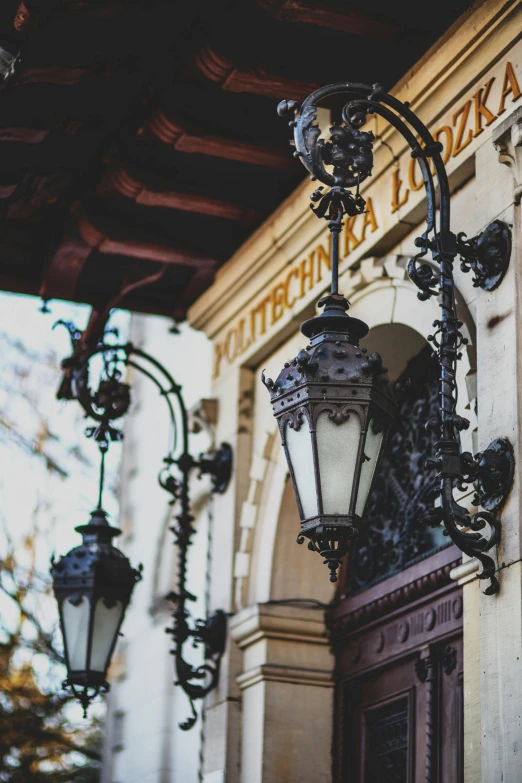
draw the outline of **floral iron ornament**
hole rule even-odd
[[[171,504],[177,507],[176,522],[172,528],[179,551],[176,592],[167,596],[173,603],[173,626],[166,631],[172,636],[177,682],[189,697],[192,715],[179,726],[184,730],[192,729],[197,719],[194,701],[203,698],[218,685],[221,659],[226,645],[227,621],[225,612],[219,610],[202,620],[192,620],[187,604],[197,598],[186,589],[188,549],[195,533],[190,507],[189,484],[193,470],[212,476],[212,492],[224,493],[228,485],[232,468],[232,453],[229,444],[222,444],[219,449],[196,460],[190,455],[188,416],[180,387],[159,361],[131,343],[119,344],[115,331],[107,330],[94,346],[83,343],[83,334],[70,323],[58,322],[68,328],[73,346],[72,354],[62,362],[64,376],[57,395],[59,399],[76,399],[94,425],[87,427],[86,435],[96,441],[102,454],[98,505],[89,524],[76,529],[84,536],[84,543],[52,565],[55,594],[59,603],[65,646],[68,678],[63,685],[73,688],[85,709],[98,692],[109,689],[105,676],[133,586],[141,577],[141,570],[135,571],[121,552],[111,545],[111,538],[121,532],[108,525],[102,506],[105,455],[111,442],[122,440],[123,434],[116,424],[128,411],[131,401],[131,387],[121,379],[126,368],[137,370],[154,383],[167,405],[171,424],[169,449],[159,476],[159,483],[171,496]],[[91,630],[84,594],[93,606],[103,598],[102,617],[107,627],[107,611],[115,605],[121,610],[113,623],[104,651],[103,661],[93,671],[91,646],[81,658],[78,653],[78,638],[96,636],[96,631],[82,629],[82,622]],[[195,666],[185,659],[185,651],[188,644],[204,651],[204,662]],[[90,371],[96,357],[102,361],[96,388],[91,386]],[[69,615],[75,615],[69,631],[63,605]],[[81,665],[73,667],[71,649]],[[85,614],[70,608],[85,606]]]
[[[434,295],[440,297],[441,318],[434,323],[435,331],[429,338],[437,352],[440,370],[438,415],[430,418],[425,427],[437,433],[436,452],[428,467],[437,469],[438,480],[433,507],[422,521],[433,527],[443,524],[445,532],[464,553],[479,560],[483,566],[479,578],[489,580],[488,596],[499,591],[494,559],[487,552],[499,541],[500,523],[496,513],[506,500],[513,479],[513,451],[507,439],[497,439],[480,456],[461,451],[460,433],[469,427],[469,422],[456,413],[457,390],[456,365],[461,356],[460,350],[466,342],[460,331],[462,324],[457,318],[453,269],[455,258],[460,257],[462,271],[474,271],[474,285],[490,292],[500,284],[508,268],[511,249],[511,234],[506,224],[496,221],[477,237],[468,241],[463,234],[455,235],[450,229],[450,192],[447,174],[441,154],[442,146],[409,107],[384,91],[383,86],[344,82],[323,87],[313,93],[300,105],[293,101],[282,101],[277,108],[280,116],[289,116],[294,135],[295,153],[314,179],[329,187],[327,191],[320,187],[311,196],[313,212],[319,217],[325,218],[332,233],[331,255],[332,293],[320,302],[326,308],[322,315],[303,324],[302,332],[313,339],[309,350],[317,354],[316,342],[328,342],[328,330],[339,329],[344,314],[346,331],[350,333],[346,311],[348,304],[338,291],[338,240],[344,217],[364,212],[366,204],[359,188],[372,172],[374,135],[361,130],[370,115],[377,114],[397,130],[409,145],[412,157],[418,160],[425,186],[427,214],[425,232],[414,242],[420,251],[408,264],[408,275],[419,289],[418,298],[425,301]],[[342,107],[326,141],[317,123],[318,106],[326,101]],[[280,399],[289,382],[284,370],[275,383],[270,379],[264,380],[271,394],[275,415],[281,419],[278,403],[288,407],[289,399]],[[366,393],[377,403],[376,388],[368,389],[368,371],[352,363],[353,395],[362,395],[361,381],[366,384]],[[454,498],[455,490],[464,491],[471,482],[476,490],[474,502],[484,508],[473,515]],[[384,429],[383,416],[393,415],[391,399],[384,386],[380,385],[379,415],[372,416]],[[303,535],[309,535],[309,525],[289,458],[289,463],[301,513]],[[368,330],[358,320],[348,341],[357,348],[359,340]],[[332,560],[332,553],[312,536],[309,546],[321,552],[328,562]],[[373,361],[378,377],[384,379],[378,353],[368,359]],[[358,467],[353,481],[365,490],[363,473]],[[351,536],[356,535],[361,520],[358,514],[351,521]],[[317,445],[313,455],[320,474]],[[363,445],[364,462],[372,457]],[[436,215],[436,189],[439,197],[440,211]],[[331,367],[323,375],[325,382],[331,378]],[[358,502],[359,515],[364,513],[364,503]],[[318,490],[326,479],[319,475]],[[362,423],[364,438],[368,417]],[[300,353],[293,363],[298,370]],[[285,444],[287,426],[281,433]],[[331,393],[325,387],[324,398]],[[337,483],[345,480],[337,474]],[[346,552],[346,540],[340,548]]]

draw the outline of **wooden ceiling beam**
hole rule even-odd
[[[351,10],[340,10],[338,5],[326,2],[319,3],[315,0],[258,0],[258,3],[274,17],[280,21],[295,22],[317,25],[354,35],[384,40],[394,40],[401,31],[399,25]]]
[[[138,134],[141,135],[146,128],[160,140],[173,146],[176,151],[190,154],[194,153],[227,159],[249,164],[287,170],[293,167],[293,160],[287,153],[277,149],[245,142],[232,138],[228,138],[206,134],[202,131],[188,131],[166,116],[161,109],[156,114],[149,122],[147,126],[139,129]]]
[[[181,266],[196,267],[202,266],[216,268],[218,264],[215,259],[188,249],[147,240],[132,238],[121,239],[122,236],[129,237],[129,228],[121,225],[113,231],[102,230],[96,226],[80,205],[75,207],[76,226],[81,239],[92,248],[103,254],[112,255],[122,255],[134,258]]]
[[[58,298],[75,300],[78,295],[78,282],[87,262],[94,252],[106,255],[118,255],[130,258],[156,262],[163,265],[171,265],[193,268],[196,287],[207,284],[213,279],[218,263],[215,259],[188,249],[140,239],[121,239],[110,236],[103,230],[94,225],[81,206],[75,205],[74,211],[78,236],[67,235],[45,268],[38,294],[45,299]],[[119,234],[129,237],[129,231],[120,227]],[[192,280],[189,286],[194,285]]]
[[[155,191],[150,189],[134,177],[122,166],[108,173],[99,184],[97,191],[98,196],[103,197],[119,194],[132,199],[138,204],[145,206],[165,208],[196,213],[238,222],[248,225],[258,224],[265,217],[260,213],[242,204],[230,202],[206,196],[176,191]]]
[[[279,76],[271,74],[261,69],[240,70],[231,62],[219,54],[207,44],[196,55],[195,63],[200,72],[208,79],[221,85],[222,89],[233,92],[245,92],[280,100],[282,95],[289,99],[302,100],[319,87],[317,84]]]

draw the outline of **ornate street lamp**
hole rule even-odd
[[[128,560],[111,542],[121,531],[110,526],[102,506],[105,456],[111,442],[122,440],[123,434],[113,423],[127,413],[131,401],[130,386],[121,380],[123,370],[130,366],[153,381],[167,405],[171,424],[170,444],[158,482],[171,496],[171,504],[179,504],[177,523],[172,528],[179,551],[176,592],[167,596],[174,604],[172,628],[168,629],[174,640],[174,654],[177,682],[189,697],[193,715],[179,726],[186,731],[198,720],[193,700],[202,699],[218,685],[221,658],[226,644],[227,624],[226,613],[220,610],[202,620],[192,620],[187,604],[197,598],[186,590],[188,548],[195,532],[190,511],[189,480],[194,469],[212,477],[212,492],[224,493],[228,485],[232,468],[232,451],[227,443],[214,452],[194,459],[188,451],[189,430],[188,417],[180,387],[158,361],[131,343],[119,344],[108,337],[115,332],[105,331],[102,341],[90,346],[72,323],[58,322],[68,328],[73,346],[73,354],[62,362],[64,376],[57,398],[77,400],[94,425],[87,428],[86,434],[97,442],[101,455],[101,465],[98,503],[88,524],[75,528],[83,537],[83,543],[52,564],[53,587],[59,607],[67,671],[64,687],[72,689],[86,711],[89,704],[100,692],[109,690],[106,674],[134,585],[141,577],[141,568],[133,569]],[[184,658],[184,648],[188,642],[204,651],[204,663],[194,666]],[[96,390],[92,390],[89,376],[90,364],[95,357],[101,358],[102,367]],[[175,466],[178,475],[171,473]]]
[[[335,582],[340,561],[347,552],[349,541],[358,533],[373,479],[395,412],[392,388],[379,354],[368,355],[366,350],[359,347],[359,339],[368,333],[367,325],[347,314],[348,302],[337,292],[337,274],[332,279],[332,293],[318,303],[325,308],[321,315],[302,324],[301,330],[311,341],[291,362],[287,362],[276,380],[261,378],[270,392],[274,415],[277,419],[301,518],[301,530],[297,540],[302,544],[307,537],[309,549],[319,552],[330,569],[330,580]],[[341,223],[336,220],[329,223],[334,232]]]
[[[450,231],[450,193],[446,170],[441,156],[442,146],[409,107],[385,92],[383,87],[344,82],[323,87],[310,95],[301,106],[295,101],[282,101],[277,108],[280,116],[290,115],[297,156],[314,179],[324,183],[311,196],[311,208],[318,217],[327,219],[331,235],[331,293],[318,303],[325,311],[300,327],[311,343],[286,365],[275,381],[264,378],[278,423],[301,518],[300,544],[308,537],[310,549],[318,551],[330,569],[332,582],[350,541],[364,525],[364,508],[395,411],[391,387],[379,354],[367,355],[357,342],[369,332],[366,324],[347,315],[349,304],[338,290],[339,235],[345,217],[365,212],[365,201],[358,189],[372,173],[374,134],[361,129],[370,114],[379,114],[403,136],[421,167],[426,193],[427,223],[425,232],[415,241],[420,253],[409,262],[408,273],[418,288],[421,301],[440,294],[441,318],[434,323],[435,333],[429,338],[437,349],[440,368],[440,414],[425,425],[438,433],[435,458],[429,461],[429,467],[438,469],[438,485],[432,501],[440,501],[423,521],[434,527],[443,524],[445,532],[462,551],[482,562],[481,579],[490,579],[487,595],[498,591],[494,560],[486,553],[499,539],[499,521],[495,513],[507,498],[513,478],[513,454],[508,440],[499,438],[477,457],[461,451],[460,434],[470,423],[456,413],[456,363],[464,343],[456,311],[452,263],[460,255],[462,271],[474,270],[474,285],[491,291],[501,283],[509,263],[511,243],[509,228],[498,220],[470,242]],[[318,106],[325,103],[342,107],[326,142],[317,123]],[[463,491],[471,481],[476,488],[475,502],[484,508],[473,515],[453,497],[456,489]],[[418,262],[431,251],[433,263]],[[439,200],[439,218],[436,214],[436,188]]]
[[[83,706],[85,715],[89,703],[101,692],[109,689],[106,677],[108,667],[135,583],[141,578],[141,571],[133,568],[127,558],[112,545],[112,538],[122,532],[108,524],[105,511],[98,507],[92,514],[89,523],[75,528],[83,536],[83,543],[52,564],[53,587],[59,607],[60,621],[64,644],[65,659],[68,675],[64,683],[64,688],[70,688]]]

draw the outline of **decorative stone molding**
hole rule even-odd
[[[265,604],[257,604],[241,611],[230,621],[230,634],[243,653],[243,671],[237,679],[238,686],[243,690],[263,681],[280,682],[318,687],[333,687],[333,659],[329,651],[329,645],[323,611],[306,607]]]
[[[522,107],[518,107],[506,120],[497,127],[493,134],[493,142],[498,154],[498,158],[499,162],[506,165],[511,169],[514,180],[514,187],[513,196],[515,205],[519,205],[522,199]]]
[[[239,523],[241,531],[238,550],[236,551],[234,567],[235,589],[235,604],[237,609],[243,609],[247,602],[247,581],[250,574],[250,563],[253,544],[253,538],[259,507],[259,503],[269,464],[270,459],[278,433],[276,425],[271,433],[267,433],[259,451],[255,449],[249,476],[250,480],[247,498],[242,505]]]
[[[450,579],[457,582],[460,586],[479,577],[477,575],[480,569],[480,562],[475,558],[471,558],[453,568],[450,573]]]

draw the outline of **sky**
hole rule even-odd
[[[0,293],[0,557],[4,556],[11,540],[14,547],[21,581],[33,565],[44,581],[49,580],[50,555],[60,556],[81,543],[81,536],[73,529],[78,525],[85,524],[97,502],[99,456],[96,444],[84,436],[87,422],[79,405],[76,401],[58,401],[55,395],[61,379],[60,361],[72,351],[67,329],[53,326],[59,319],[72,320],[81,330],[85,327],[89,313],[89,307],[63,302],[49,303],[50,314],[41,312],[41,301],[33,297]],[[107,477],[104,504],[114,526],[119,521],[116,494],[121,445],[113,443],[107,458]],[[36,596],[34,605],[43,624],[49,630],[56,625],[57,615],[54,599],[43,594]],[[125,311],[115,311],[109,325],[119,327],[121,340],[126,340],[130,317]],[[15,622],[15,607],[0,598],[0,608],[3,623]],[[35,547],[28,545],[27,537],[35,534]]]
[[[36,523],[45,540],[41,549],[58,554],[81,540],[73,527],[85,523],[96,504],[99,459],[96,445],[83,434],[87,425],[79,404],[74,401],[58,401],[55,395],[61,379],[60,360],[70,354],[71,346],[66,328],[52,326],[60,319],[71,320],[82,329],[88,319],[89,307],[63,302],[50,302],[51,313],[42,314],[39,300],[33,297],[0,293],[0,414],[2,418],[0,430],[0,519],[15,541],[26,535]],[[108,486],[114,488],[121,449],[120,444],[113,444],[108,457]],[[119,327],[122,340],[126,337],[129,319],[128,313],[116,310],[110,325]],[[105,502],[109,513],[117,522],[117,506],[114,493],[107,492]],[[45,453],[41,458],[30,455],[30,447],[35,445]],[[57,466],[49,471],[48,464]]]

